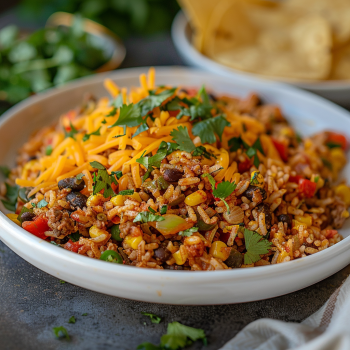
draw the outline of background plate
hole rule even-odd
[[[88,289],[116,296],[143,301],[174,304],[219,304],[244,302],[269,298],[288,293],[305,287],[324,279],[347,265],[350,261],[348,251],[350,244],[350,225],[349,220],[341,232],[346,238],[341,242],[312,256],[282,264],[256,268],[209,272],[163,271],[137,268],[112,264],[88,258],[56,247],[34,236],[20,228],[0,212],[0,239],[20,256],[40,269],[58,278]],[[199,86],[204,84],[215,92],[245,96],[252,91],[257,92],[265,102],[271,102],[281,105],[285,115],[303,136],[326,129],[343,132],[350,129],[349,113],[341,108],[312,94],[279,84],[249,79],[242,81],[236,81],[198,70],[178,67],[158,67],[156,83],[180,86]],[[17,105],[4,114],[0,121],[0,164],[13,165],[17,150],[30,134],[36,129],[56,120],[63,113],[79,104],[85,93],[92,93],[97,97],[106,96],[103,86],[103,80],[108,77],[116,81],[119,86],[137,86],[139,74],[147,72],[147,68],[136,68],[101,74],[91,77],[80,79],[61,88],[53,89],[28,99]],[[349,164],[344,171],[344,175],[349,177],[350,169]]]

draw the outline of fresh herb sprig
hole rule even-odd
[[[247,251],[244,255],[244,264],[251,264],[256,262],[260,260],[261,259],[260,255],[263,254],[267,254],[269,250],[272,245],[272,243],[262,237],[259,233],[245,229],[244,232],[245,246]]]
[[[155,324],[159,324],[161,321],[161,317],[158,316],[152,313],[145,312],[141,312],[142,315],[150,317],[151,322]]]
[[[157,215],[151,212],[145,211],[146,212],[142,212],[138,213],[138,214],[133,221],[134,222],[139,222],[143,223],[159,221],[164,221],[165,219],[164,217]]]
[[[94,182],[93,187],[93,193],[94,195],[101,192],[103,189],[103,194],[104,198],[107,198],[116,195],[116,194],[112,188],[112,183],[113,183],[118,186],[118,182],[116,180],[114,175],[109,175],[105,167],[100,163],[96,161],[90,162],[90,164],[93,168],[94,168],[98,170],[96,176],[96,173],[93,174],[93,178]]]

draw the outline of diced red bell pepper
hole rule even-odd
[[[288,151],[287,146],[283,143],[279,141],[274,139],[275,138],[271,138],[273,143],[281,158],[284,162],[287,162],[288,160]]]
[[[292,176],[292,174],[289,178],[289,182],[299,183],[299,180],[302,179],[303,179],[303,177],[299,175]]]
[[[332,132],[329,132],[327,140],[327,142],[330,142],[335,144],[339,144],[342,149],[345,150],[347,147],[347,140],[345,136],[341,134]]]
[[[45,239],[48,237],[43,233],[50,230],[47,219],[41,216],[39,216],[33,221],[24,221],[22,224],[22,228],[36,236],[43,239]]]
[[[82,246],[78,243],[80,242],[72,242],[70,239],[68,242],[63,245],[64,249],[77,253],[79,248]]]
[[[245,162],[240,162],[238,165],[238,169],[239,173],[243,173],[249,170],[251,166],[251,161],[247,159],[247,160],[243,161]]]
[[[307,179],[300,179],[299,182],[299,190],[306,198],[310,198],[313,197],[316,191],[317,185],[316,183],[311,181]]]
[[[332,238],[337,234],[338,234],[338,231],[336,230],[332,230],[328,229],[327,231],[326,229],[326,235],[325,235],[327,239],[331,239]]]
[[[229,231],[227,232],[222,232],[220,235],[220,241],[225,242],[223,243],[227,243],[228,240],[230,236],[231,232]]]

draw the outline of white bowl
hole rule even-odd
[[[350,237],[331,247],[312,256],[282,264],[261,267],[208,272],[196,272],[143,269],[104,262],[79,255],[55,246],[34,236],[16,225],[0,212],[0,238],[6,245],[23,258],[40,269],[58,278],[85,288],[115,296],[151,302],[175,304],[219,304],[245,302],[273,297],[295,291],[317,282],[331,275],[350,263]],[[216,92],[245,96],[252,91],[259,93],[265,102],[272,102],[281,105],[285,114],[296,128],[304,135],[327,129],[338,131],[350,130],[349,112],[323,99],[306,92],[282,85],[258,81],[248,82],[233,81],[224,77],[193,69],[178,67],[159,67],[157,71],[157,84],[169,84],[177,86],[199,86],[205,84]],[[78,105],[85,93],[92,93],[97,97],[106,96],[102,82],[107,77],[113,79],[120,86],[137,86],[139,74],[146,72],[146,68],[136,68],[101,74],[81,79],[61,88],[53,89],[23,101],[5,113],[0,120],[0,164],[13,165],[17,150],[33,131],[56,120],[60,114]],[[341,231],[344,236],[350,235],[349,224]],[[345,174],[350,176],[350,167],[346,167]]]
[[[191,28],[183,12],[181,10],[175,18],[172,25],[172,37],[175,47],[186,64],[223,75],[236,81],[237,79],[242,80],[249,78],[269,80],[260,75],[239,70],[234,69],[216,62],[199,52],[191,43]],[[309,82],[296,82],[280,78],[279,81],[293,85],[315,93],[343,106],[350,108],[350,81],[348,80]]]

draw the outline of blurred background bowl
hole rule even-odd
[[[229,77],[235,80],[257,79],[270,80],[261,75],[242,71],[234,69],[216,62],[199,52],[191,43],[192,30],[188,21],[183,12],[181,10],[176,16],[173,22],[171,33],[174,44],[179,54],[186,64]],[[279,78],[278,81],[290,84],[297,87],[310,91],[330,100],[345,107],[350,108],[350,80],[304,82],[292,81],[287,79]]]

